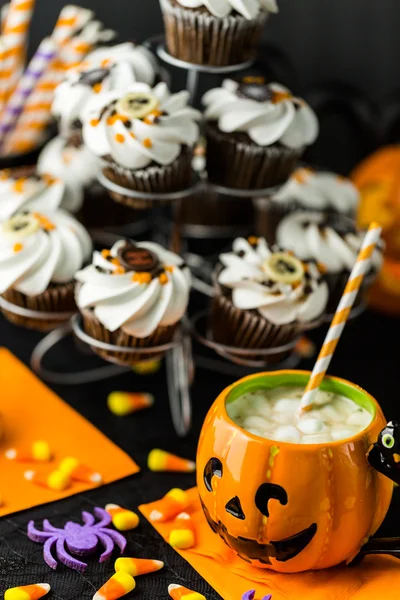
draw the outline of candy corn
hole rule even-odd
[[[51,460],[52,456],[49,444],[44,441],[37,441],[32,444],[30,448],[26,449],[20,448],[12,448],[8,449],[5,453],[6,458],[18,462],[47,462]]]
[[[189,473],[195,471],[196,466],[193,461],[182,458],[159,449],[153,449],[148,456],[148,467],[151,471],[156,472],[170,471],[177,472],[185,472]]]
[[[131,558],[125,557],[127,558],[118,558],[115,563],[114,567],[116,572],[123,571],[134,577],[151,573],[155,572],[163,568],[164,564],[162,561],[149,559],[141,559]]]
[[[132,511],[122,508],[115,504],[109,504],[104,508],[111,517],[113,525],[120,531],[125,531],[133,529],[137,527],[139,523],[139,518],[137,514]]]
[[[174,521],[172,529],[169,536],[169,543],[173,548],[182,549],[187,549],[192,548],[195,544],[195,528],[191,516],[187,513],[183,512],[178,515]]]
[[[168,592],[170,596],[173,600],[208,600],[201,593],[196,592],[177,584],[170,584],[168,587]]]
[[[161,364],[161,360],[154,360],[138,363],[132,366],[132,370],[137,374],[142,375],[150,375],[156,373],[160,370]]]
[[[36,584],[11,588],[5,591],[4,600],[38,600],[47,594],[50,590],[50,585],[45,583]]]
[[[146,393],[132,393],[115,391],[110,393],[107,400],[107,404],[110,411],[117,416],[123,416],[151,407],[154,403],[154,396]]]
[[[28,470],[24,474],[25,479],[33,483],[42,487],[56,491],[61,491],[69,487],[71,479],[68,475],[58,470],[46,475],[37,472],[32,470]]]
[[[187,509],[190,503],[190,500],[187,492],[178,488],[173,488],[160,500],[156,503],[156,508],[153,509],[149,516],[150,521],[155,522],[164,522],[174,518],[180,513]]]
[[[103,480],[101,474],[95,471],[91,468],[83,464],[77,459],[73,457],[67,457],[61,461],[59,466],[59,470],[69,476],[73,480],[82,482],[87,483],[97,484],[101,484]]]
[[[136,587],[136,583],[132,576],[123,571],[118,571],[107,581],[93,597],[93,600],[117,600],[132,591]]]

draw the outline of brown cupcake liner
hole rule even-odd
[[[247,199],[224,196],[217,193],[211,189],[207,189],[199,192],[189,201],[182,204],[182,225],[198,225],[206,227],[221,228],[237,227],[242,228],[248,227],[253,229],[254,215],[253,207]]]
[[[74,296],[74,282],[70,282],[66,284],[55,284],[50,286],[46,291],[39,295],[35,296],[28,296],[12,289],[8,290],[1,295],[6,301],[18,307],[34,311],[46,313],[74,313],[77,309]],[[6,309],[1,309],[4,315],[11,323],[27,328],[43,332],[52,330],[62,324],[64,321],[56,318],[53,319],[49,316],[42,319],[31,316],[26,316],[20,315]],[[69,320],[67,316],[65,320]]]
[[[140,213],[133,213],[131,208],[125,205],[114,202],[107,191],[103,188],[99,182],[95,181],[88,186],[84,191],[84,202],[79,216],[81,221],[86,228],[91,229],[106,229],[123,227],[132,223],[141,218]]]
[[[265,147],[258,146],[249,139],[244,140],[244,134],[228,134],[220,132],[215,123],[208,123],[206,127],[207,149],[207,170],[210,181],[226,187],[251,190],[258,189],[271,188],[284,183],[296,168],[304,149],[292,149],[276,144]]]
[[[346,286],[350,275],[350,271],[342,271],[344,272],[331,274],[327,273],[324,277],[329,287],[329,298],[326,310],[327,315],[333,315],[337,308]],[[365,300],[365,297],[367,293],[376,279],[377,275],[376,270],[370,272],[365,276],[355,300],[352,310],[354,311],[362,305]]]
[[[221,19],[213,16],[205,9],[187,9],[170,0],[160,0],[160,5],[163,13],[166,37],[166,42],[169,53],[176,58],[192,63],[216,66],[239,64],[252,58],[259,43],[268,14],[262,11],[257,18],[249,20],[240,15],[231,16]]]
[[[173,339],[174,335],[179,323],[169,326],[160,326],[149,336],[145,338],[137,338],[123,332],[121,328],[112,333],[104,327],[96,317],[92,309],[83,309],[81,312],[83,320],[83,328],[86,334],[99,341],[116,346],[131,348],[150,348],[170,343]],[[120,351],[104,350],[93,345],[91,347],[94,352],[105,360],[124,366],[131,366],[141,362],[161,358],[164,353],[157,351],[153,353],[131,353]]]
[[[103,169],[104,176],[112,182],[128,190],[133,190],[137,192],[152,193],[171,193],[183,190],[192,185],[192,170],[191,166],[192,156],[192,149],[185,147],[178,158],[171,164],[166,166],[152,165],[145,169],[133,171],[123,168],[110,159],[104,158],[107,164]],[[152,207],[154,203],[150,200],[137,198],[133,198],[128,195],[110,190],[107,190],[110,195],[115,202],[122,204],[131,208],[142,210]]]

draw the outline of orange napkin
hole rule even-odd
[[[400,561],[389,556],[367,557],[359,566],[351,568],[341,566],[332,569],[295,574],[280,574],[269,570],[252,567],[235,555],[209,527],[202,512],[196,488],[189,490],[192,500],[191,507],[189,511],[196,526],[196,546],[189,550],[178,551],[225,600],[241,600],[243,593],[251,589],[256,589],[257,593],[255,599],[260,600],[270,592],[275,600],[400,600]],[[171,522],[152,524],[164,539],[168,538],[171,527]],[[138,507],[147,519],[155,503]]]
[[[0,507],[1,516],[66,497],[93,488],[93,484],[75,482],[66,490],[59,492],[39,487],[25,480],[23,476],[24,472],[29,469],[45,472],[55,470],[60,460],[68,456],[73,456],[102,475],[106,484],[138,472],[139,468],[135,462],[91,424],[66,404],[53,392],[48,388],[25,366],[5,348],[0,348],[0,416],[2,423],[3,434],[0,439],[0,494],[3,503]],[[7,448],[27,447],[36,440],[44,440],[48,442],[54,454],[52,463],[19,463],[5,459],[4,453]]]

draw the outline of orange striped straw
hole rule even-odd
[[[6,3],[1,7],[0,12],[0,21],[1,33],[4,34],[5,27],[9,9],[10,4]]]
[[[365,275],[370,270],[371,259],[377,243],[379,241],[382,229],[377,223],[373,222],[370,226],[364,239],[362,246],[331,324],[308,383],[301,402],[301,411],[306,412],[310,410],[319,388],[324,378],[351,311],[354,303],[359,291]]]
[[[73,5],[66,5],[61,11],[52,34],[54,40],[61,45],[64,44],[66,40],[70,39],[76,32],[80,30],[91,20],[94,15],[92,11]]]

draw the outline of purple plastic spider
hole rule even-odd
[[[108,528],[111,522],[111,516],[103,509],[96,507],[93,512],[99,520],[96,524],[95,517],[87,512],[82,512],[83,526],[73,522],[67,522],[63,529],[53,527],[46,518],[43,522],[43,531],[36,530],[33,520],[29,522],[27,532],[29,539],[35,542],[44,543],[43,554],[45,562],[53,569],[57,569],[58,563],[52,554],[54,545],[57,559],[63,564],[70,568],[83,573],[87,567],[87,564],[74,558],[70,553],[80,556],[92,555],[96,551],[99,542],[105,549],[98,561],[103,562],[110,558],[116,544],[123,554],[127,543],[125,538],[117,532]]]

